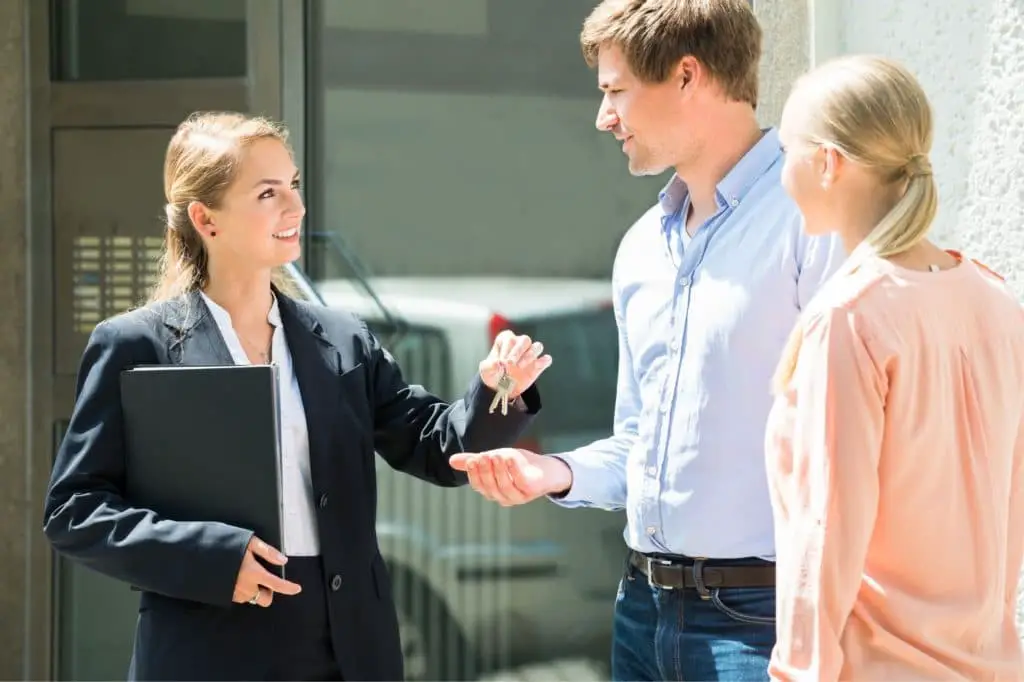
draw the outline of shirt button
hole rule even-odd
[[[647,470],[649,475],[654,476],[656,475],[657,471],[656,467],[652,466],[647,468],[649,469]]]
[[[332,591],[337,591],[341,588],[342,580],[341,576],[336,574],[332,577],[330,585]]]
[[[736,197],[732,198],[730,202],[732,207],[734,207],[738,206],[739,202],[739,201]]]
[[[650,526],[646,528],[646,532],[649,536],[653,536],[656,532],[656,528],[652,526]]]
[[[663,414],[667,414],[669,410],[669,405],[666,403],[662,405],[660,409]]]
[[[322,494],[319,499],[319,508],[324,510],[327,506],[328,502],[328,494]]]
[[[680,348],[681,344],[680,340],[677,338],[671,342],[671,349],[674,351],[678,351]]]

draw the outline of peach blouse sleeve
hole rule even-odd
[[[858,593],[878,504],[879,491],[878,468],[883,432],[885,379],[868,350],[855,314],[845,309],[829,309],[807,319],[792,386],[795,396],[792,450],[793,496],[787,507],[789,536],[779,542],[787,547],[779,556],[780,564],[777,609],[780,623],[790,624],[781,630],[772,661],[773,679],[837,680],[844,665],[840,639]]]

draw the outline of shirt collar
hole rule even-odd
[[[230,315],[227,310],[215,302],[204,292],[200,291],[202,297],[218,326],[232,328],[233,326]],[[268,313],[267,320],[275,329],[281,326],[281,319],[277,296],[272,293],[272,305]]]
[[[716,197],[720,208],[737,205],[745,196],[761,176],[778,160],[782,153],[779,144],[778,133],[775,128],[765,129],[761,138],[718,183]],[[659,203],[663,212],[662,226],[667,229],[671,218],[685,207],[688,200],[688,191],[685,183],[678,175],[674,174],[659,194]]]

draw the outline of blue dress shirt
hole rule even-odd
[[[612,272],[613,299],[619,337],[619,362],[613,436],[561,455],[574,472],[572,489],[555,503],[565,506],[627,510],[626,543],[636,551],[713,558],[774,557],[773,522],[765,471],[764,430],[771,403],[770,382],[787,338],[801,310],[846,256],[838,238],[805,236],[799,212],[780,184],[783,161],[776,130],[770,129],[717,186],[718,211],[688,238],[683,232],[689,201],[685,184],[675,175],[659,196],[659,201],[633,225],[620,244]]]

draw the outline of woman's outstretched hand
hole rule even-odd
[[[506,371],[514,383],[508,399],[513,400],[527,390],[552,363],[552,357],[543,353],[544,349],[543,344],[532,340],[529,336],[516,334],[509,330],[504,330],[497,335],[488,356],[480,363],[479,369],[481,380],[491,389],[496,391],[498,382]]]

